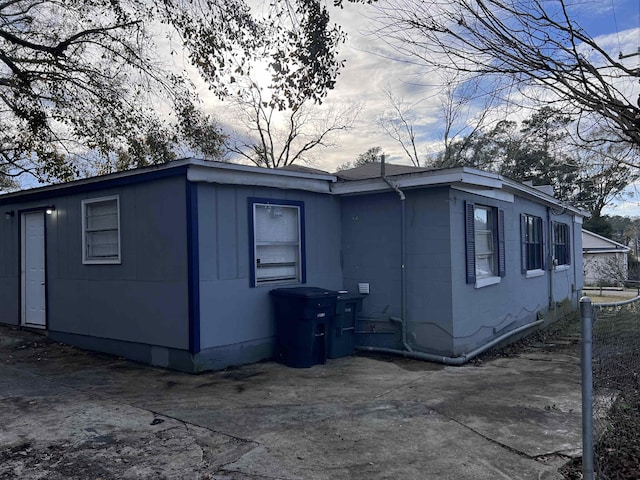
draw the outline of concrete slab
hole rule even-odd
[[[144,478],[253,480],[272,479],[436,479],[440,480],[561,479],[557,470],[580,446],[580,375],[578,346],[570,342],[547,342],[544,348],[530,347],[508,358],[498,358],[460,367],[450,367],[388,356],[360,356],[337,359],[306,369],[292,369],[276,363],[266,362],[218,372],[190,375],[138,364],[49,342],[44,337],[10,327],[0,327],[0,479],[17,478],[31,479]]]

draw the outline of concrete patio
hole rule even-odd
[[[488,359],[456,368],[406,359],[381,356],[357,356],[338,359],[307,369],[292,369],[270,361],[196,376],[142,365],[50,342],[46,337],[10,327],[0,327],[0,479],[117,479],[152,478],[238,480],[351,479],[434,479],[438,480],[559,479],[558,467],[580,451],[580,382],[579,347],[574,337],[530,346],[514,356]]]

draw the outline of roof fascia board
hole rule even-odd
[[[114,173],[101,176],[82,179],[60,184],[49,185],[0,195],[0,204],[6,204],[18,201],[32,201],[64,195],[82,193],[107,189],[140,183],[152,179],[186,175],[188,162],[183,161],[171,162],[173,163]]]
[[[222,162],[215,162],[195,159],[191,159],[189,164],[192,168],[201,167],[208,169],[223,170],[227,170],[237,172],[252,173],[256,173],[264,175],[272,175],[284,177],[301,178],[308,178],[333,182],[337,181],[336,175],[301,172],[278,169],[266,168],[255,166]]]
[[[494,189],[485,189],[463,186],[465,185],[453,185],[453,189],[480,196],[497,200],[503,201],[509,203],[514,203],[514,194],[500,190]]]
[[[194,182],[270,187],[285,189],[291,189],[309,191],[321,193],[330,193],[330,186],[335,177],[322,175],[302,174],[295,172],[265,171],[257,167],[231,168],[212,168],[206,165],[192,164],[188,167],[187,176],[188,180]]]
[[[460,169],[447,170],[415,174],[412,173],[385,177],[391,182],[401,188],[408,188],[463,184],[489,188],[501,189],[502,185],[502,181],[495,175],[479,175],[474,172],[469,172],[459,168]],[[357,180],[336,183],[331,186],[333,194],[344,195],[387,191],[391,189],[381,177],[371,179]]]
[[[582,233],[588,236],[591,236],[606,242],[607,243],[618,246],[624,248],[630,248],[625,245],[608,238],[600,235],[592,231],[583,229]]]

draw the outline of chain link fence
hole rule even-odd
[[[640,296],[626,302],[594,304],[587,297],[581,300],[582,323],[583,415],[583,479],[588,480],[640,480]]]

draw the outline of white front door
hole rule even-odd
[[[45,283],[46,277],[45,252],[45,224],[44,211],[22,213],[22,256],[21,261],[22,291],[22,325],[46,328],[46,287]]]

